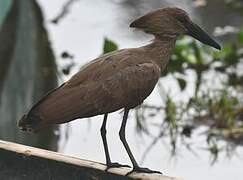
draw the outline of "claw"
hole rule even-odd
[[[134,167],[132,171],[129,172],[125,175],[128,175],[134,172],[143,173],[152,173],[163,174],[159,171],[157,171],[151,170],[147,168],[138,167]]]
[[[127,165],[120,164],[115,162],[116,163],[110,163],[106,164],[107,168],[106,167],[106,171],[111,168],[116,168],[123,167],[127,167],[131,168],[131,166]]]

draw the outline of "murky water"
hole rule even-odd
[[[61,60],[60,55],[64,50],[74,55],[77,66],[73,69],[72,74],[76,72],[80,66],[88,62],[102,53],[103,37],[107,37],[118,43],[119,48],[136,47],[148,43],[151,37],[135,30],[129,29],[128,25],[132,20],[150,10],[156,8],[166,5],[176,5],[188,11],[196,23],[202,25],[207,31],[212,32],[214,26],[224,26],[229,24],[237,26],[242,25],[240,13],[229,9],[224,6],[221,0],[210,1],[206,8],[194,8],[194,4],[190,0],[185,1],[175,0],[171,1],[153,0],[154,1],[140,0],[80,0],[73,4],[71,11],[57,26],[49,22],[58,14],[65,0],[38,0],[43,10],[45,17],[45,24],[48,30],[53,48],[57,58],[57,62],[60,66],[63,60]],[[177,156],[171,159],[170,154],[170,147],[167,139],[158,143],[148,154],[143,162],[143,165],[152,169],[162,171],[167,175],[181,177],[188,180],[201,179],[213,180],[218,179],[224,180],[228,179],[241,180],[243,176],[242,165],[243,148],[238,148],[238,154],[229,160],[224,153],[220,154],[218,162],[214,165],[210,167],[210,153],[202,149],[207,147],[204,137],[200,134],[205,129],[201,128],[196,133],[191,140],[196,151],[196,154],[191,153],[183,147],[179,147],[177,151]],[[69,135],[67,139],[65,137],[66,124],[61,126],[61,139],[59,142],[59,151],[69,155],[101,162],[105,162],[105,160],[102,143],[99,131],[102,121],[103,116],[98,116],[90,119],[77,120],[69,124]],[[122,112],[116,112],[109,115],[107,128],[108,134],[108,139],[112,160],[126,164],[130,163],[123,146],[119,139],[118,133],[122,116]],[[135,130],[134,116],[131,112],[127,127],[127,138],[131,148],[138,160],[141,161],[144,151],[150,144],[152,140],[144,135],[143,139]],[[159,97],[156,88],[146,101],[158,105],[162,103]],[[166,89],[175,89],[170,81],[162,81],[167,85]],[[177,97],[177,91],[175,90],[171,92]],[[157,133],[155,128],[153,134]],[[70,77],[63,77],[64,80]],[[157,120],[160,121],[158,116]]]
[[[154,8],[160,7],[165,4],[170,4],[171,1],[121,1],[85,0],[79,1],[73,5],[71,13],[56,26],[48,22],[52,18],[60,11],[60,0],[51,1],[45,0],[39,0],[43,8],[47,18],[47,27],[50,33],[53,46],[58,57],[62,51],[67,50],[75,56],[75,60],[77,64],[81,65],[98,56],[102,53],[103,38],[106,36],[118,43],[120,48],[140,46],[147,43],[151,37],[139,32],[129,29],[128,24],[135,18]],[[179,147],[177,156],[171,159],[170,154],[169,143],[159,143],[150,151],[142,165],[161,171],[169,175],[182,177],[185,179],[229,179],[233,177],[238,180],[242,179],[243,174],[242,170],[242,161],[238,156],[234,156],[231,160],[227,159],[225,154],[221,154],[218,162],[214,166],[210,166],[210,154],[206,151],[202,149],[207,147],[204,137],[199,135],[195,135],[193,140],[197,155],[194,155],[184,148]],[[70,123],[70,134],[64,147],[64,133],[65,126],[62,126],[62,138],[59,144],[61,152],[82,158],[105,162],[102,143],[99,131],[102,121],[102,115],[88,120],[87,119],[79,120]],[[239,17],[239,13],[226,8],[221,1],[217,0],[209,3],[218,10],[216,10],[209,6],[205,9],[199,8],[195,10],[191,1],[173,1],[174,3],[188,11],[196,22],[202,25],[207,31],[212,32],[214,26],[224,26],[229,24],[236,25],[240,25]],[[108,130],[108,139],[112,160],[124,163],[130,163],[128,158],[118,136],[118,132],[122,117],[122,113],[117,112],[110,115],[107,128]],[[131,113],[128,124],[127,133],[127,137],[130,145],[137,159],[140,161],[145,150],[151,143],[151,139],[147,137],[141,138],[139,134],[135,131],[135,124],[133,114]],[[146,101],[151,103],[157,104],[161,103],[156,90]],[[238,155],[242,157],[243,151],[239,147]],[[73,72],[77,71],[78,67]]]

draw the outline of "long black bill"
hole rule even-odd
[[[203,30],[197,25],[193,23],[189,23],[191,24],[187,26],[187,32],[186,34],[191,36],[203,43],[213,47],[219,50],[221,49],[220,45],[214,40]]]

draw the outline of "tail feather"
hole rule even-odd
[[[18,121],[18,124],[17,124],[19,128],[23,131],[25,131],[31,133],[36,132],[42,127],[41,122],[41,120],[37,117],[32,116],[34,115],[28,114],[24,114],[22,118]]]
[[[49,92],[40,100],[34,105],[28,113],[23,115],[21,119],[19,120],[17,125],[22,131],[26,131],[32,133],[32,132],[36,132],[44,126],[42,122],[41,118],[35,115],[34,115],[32,111],[47,98],[51,94],[63,86],[65,83],[62,84],[62,85],[56,88]]]

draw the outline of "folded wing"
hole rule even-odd
[[[110,57],[107,59],[95,60],[83,69],[64,84],[43,98],[30,110],[29,115],[38,120],[38,124],[46,125],[51,124],[58,124],[68,122],[78,118],[89,117],[106,113],[112,112],[125,107],[132,108],[143,102],[143,101],[152,91],[160,75],[160,68],[156,65],[152,63],[141,63],[137,64],[129,62],[132,59],[126,59]],[[36,123],[36,120],[31,122]]]

